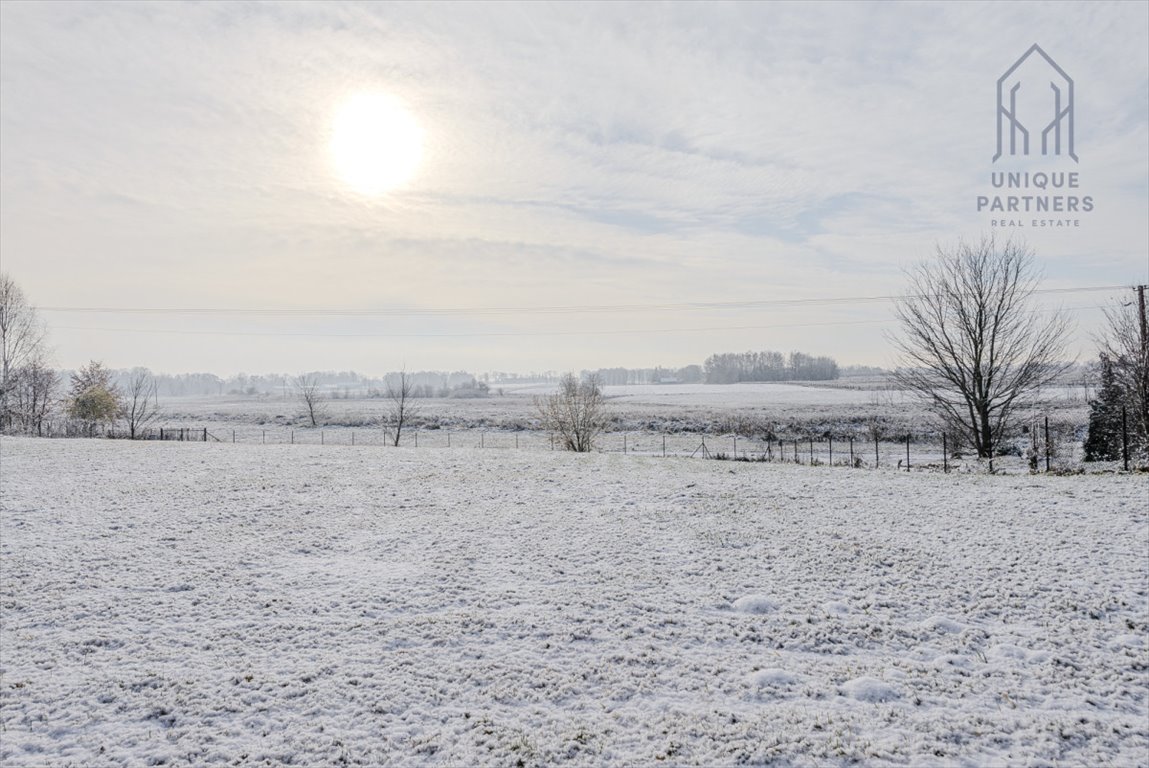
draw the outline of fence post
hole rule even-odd
[[[906,440],[906,464],[907,472],[911,471],[910,470],[910,441],[911,437],[909,433],[907,433]]]
[[[1129,446],[1127,420],[1127,413],[1126,406],[1122,405],[1122,445],[1123,467],[1124,471],[1129,471]]]
[[[832,434],[828,436],[829,444],[829,464],[832,468],[833,464],[833,440]]]
[[[449,448],[451,445],[451,434],[448,430],[447,435],[447,447]]]
[[[266,444],[266,429],[262,430],[262,434],[261,441],[262,439],[262,444]]]
[[[416,449],[418,446],[418,434],[417,430],[413,430],[414,446]]]
[[[160,440],[163,441],[164,439],[164,428],[160,426],[159,430],[160,434]]]
[[[293,443],[294,445],[294,431],[292,428],[291,433],[290,441],[292,445]]]
[[[813,465],[814,463],[814,442],[812,436],[809,439],[809,450],[810,464]]]
[[[627,452],[627,437],[625,433],[623,435],[623,453],[626,454]]]
[[[948,474],[948,456],[947,437],[944,431],[943,433],[943,472]]]
[[[354,446],[355,444],[355,432],[351,430],[351,445]]]
[[[735,434],[733,437],[733,456],[736,460],[738,455],[737,446],[737,437]]]
[[[481,432],[480,434],[481,436],[481,440],[480,447],[483,448],[485,447],[485,432]]]
[[[1049,421],[1048,416],[1044,416],[1044,423],[1045,455],[1045,467],[1047,474],[1050,470],[1051,458],[1051,450],[1049,432]]]
[[[235,443],[236,441],[236,432],[233,428],[232,433],[232,442]]]
[[[666,457],[666,437],[664,433],[662,436],[662,453],[663,457]]]
[[[208,431],[206,427],[204,428],[203,429],[203,442],[207,442],[208,435]]]
[[[515,438],[515,448],[518,449],[519,447],[519,435],[516,431]]]
[[[794,457],[795,463],[799,463],[798,448],[798,441],[796,438],[794,441]]]
[[[875,434],[874,438],[875,460],[875,468],[878,468],[880,459],[879,454],[879,440],[878,435]]]
[[[855,463],[854,448],[854,436],[850,434],[849,439],[850,461],[850,466],[853,467]]]

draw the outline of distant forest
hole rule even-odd
[[[792,352],[787,356],[782,353],[773,351],[726,353],[711,355],[703,366],[706,384],[728,384],[741,382],[802,381],[832,380],[840,377],[839,366],[832,357],[816,357],[799,352]]]
[[[809,381],[838,379],[842,372],[835,360],[796,352],[785,355],[779,351],[712,354],[703,364],[677,367],[626,368],[622,367],[581,370],[583,379],[595,374],[602,384],[610,386],[687,383],[727,384],[740,382]],[[227,377],[206,373],[153,374],[159,396],[219,395],[278,396],[287,398],[295,395],[298,374],[284,373],[252,374],[241,373]],[[548,371],[523,374],[495,371],[479,374],[462,371],[421,371],[408,374],[415,384],[415,397],[484,397],[501,394],[503,387],[556,383],[564,372]],[[395,384],[399,373],[392,373],[379,377],[366,376],[352,371],[324,371],[305,374],[317,382],[326,396],[334,398],[384,397],[389,383]],[[113,382],[125,387],[136,369],[113,370]],[[882,373],[881,369],[856,366],[845,369],[846,375]],[[65,378],[71,373],[63,370]]]

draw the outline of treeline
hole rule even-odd
[[[158,394],[169,396],[208,395],[273,395],[290,396],[294,391],[298,374],[279,373],[259,374],[240,373],[229,377],[222,377],[209,373],[161,374],[154,374]],[[400,374],[394,373],[381,377],[370,377],[351,371],[317,371],[307,375],[315,380],[321,390],[327,397],[340,398],[381,396],[390,381]],[[487,385],[469,372],[422,371],[408,374],[408,378],[414,381],[419,397],[451,396],[452,393],[485,391]],[[131,371],[112,371],[112,378],[117,383],[121,383],[131,376]]]
[[[743,382],[802,381],[832,380],[840,377],[839,364],[832,358],[823,356],[817,357],[799,352],[791,352],[788,356],[776,351],[725,353],[710,355],[703,367],[706,384],[727,384]]]
[[[703,381],[702,367],[698,365],[689,365],[681,368],[656,367],[652,368],[630,368],[616,367],[582,371],[581,378],[585,380],[592,376],[596,376],[600,385],[611,386],[651,384],[698,383]]]

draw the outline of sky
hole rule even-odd
[[[57,366],[75,367],[89,359],[168,372],[456,370],[520,372],[701,363],[712,352],[772,349],[833,356],[842,364],[894,365],[892,303],[906,285],[905,270],[964,239],[1024,239],[1043,277],[1036,312],[1061,306],[1075,321],[1069,356],[1091,359],[1103,305],[1133,297],[1123,286],[1149,282],[1149,3],[408,4],[0,2],[0,264],[41,310]],[[1032,154],[997,159],[998,80],[1036,42],[1073,81],[1074,159],[1035,151],[1050,70],[1035,58],[1026,61],[1019,113],[1031,130]],[[385,158],[415,168],[398,187],[366,193],[341,173],[340,110],[365,94],[387,100],[417,125],[417,146],[387,125],[377,131]],[[976,209],[979,195],[1088,196],[1092,210],[1072,213],[993,213]],[[1077,174],[1074,189],[994,189],[993,172]]]

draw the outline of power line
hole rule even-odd
[[[309,337],[340,338],[448,338],[558,336],[655,334],[784,328],[885,323],[894,322],[892,318],[880,320],[826,322],[791,324],[737,326],[730,325],[694,328],[624,329],[598,330],[560,331],[493,332],[380,334],[362,333],[278,332],[210,331],[197,330],[109,328],[74,326],[53,326],[53,329],[71,330],[190,335]]]
[[[762,325],[730,325],[684,328],[626,329],[561,331],[507,331],[448,333],[348,333],[290,332],[226,331],[136,328],[107,328],[80,326],[53,326],[53,329],[87,331],[154,334],[265,337],[375,338],[469,338],[492,337],[591,336],[609,336],[751,330],[757,330],[854,325],[887,324],[897,322],[896,317],[876,320],[849,320],[803,323],[789,323]],[[1062,308],[1066,311],[1077,311],[1100,308],[1097,304],[1077,307]],[[1035,310],[1033,314],[1057,310]]]
[[[162,314],[270,316],[393,317],[462,316],[534,314],[584,314],[715,310],[875,303],[893,301],[904,297],[900,295],[882,295],[878,296],[820,297],[788,299],[644,304],[491,307],[448,307],[415,309],[399,308],[355,309],[323,308],[247,308],[178,307],[117,307],[41,306],[36,309],[45,312],[99,314]],[[1109,286],[1036,289],[1034,294],[1062,294],[1125,290],[1130,286]]]

